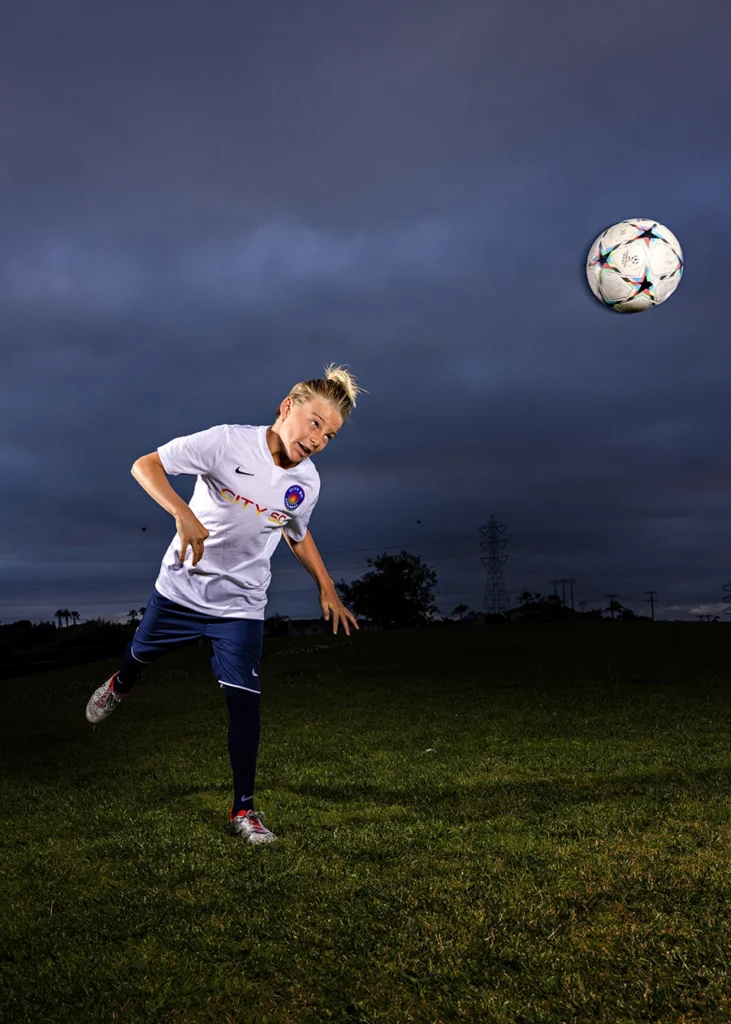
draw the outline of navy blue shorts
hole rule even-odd
[[[261,661],[264,620],[221,618],[211,617],[184,607],[166,598],[155,588],[131,643],[131,653],[135,660],[148,665],[183,644],[205,636],[212,642],[213,652],[211,661],[215,675],[220,685],[260,693],[258,670]]]

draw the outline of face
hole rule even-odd
[[[323,450],[341,428],[343,421],[337,409],[329,402],[318,397],[300,405],[294,405],[288,397],[282,404],[280,411],[280,426],[278,432],[290,461],[295,464]]]

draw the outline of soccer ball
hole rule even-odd
[[[662,303],[676,290],[683,273],[683,254],[677,238],[664,226],[654,221],[645,219],[624,220],[603,231],[591,246],[586,263],[586,273],[592,293],[605,305],[618,312],[625,313],[642,312]]]

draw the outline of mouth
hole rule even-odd
[[[303,457],[307,457],[311,454],[311,450],[305,446],[300,442],[296,442],[297,449]]]

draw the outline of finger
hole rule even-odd
[[[188,541],[181,538],[181,551],[179,560],[181,564],[184,562],[185,556],[187,549],[188,545]]]

